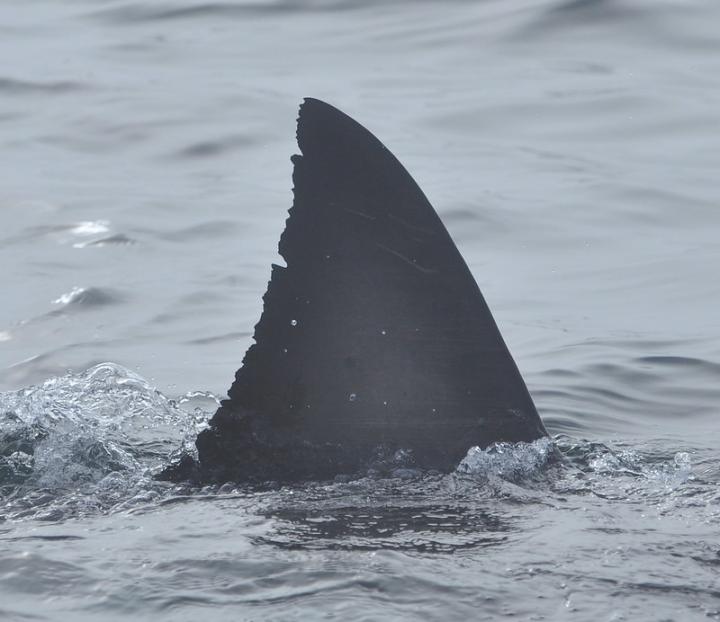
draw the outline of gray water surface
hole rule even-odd
[[[0,4],[0,379],[0,620],[290,620],[337,619],[370,620],[699,620],[720,618],[720,183],[720,3],[696,0],[342,1],[39,1]],[[328,100],[374,131],[406,166],[445,221],[481,287],[565,464],[552,464],[546,443],[471,452],[453,475],[440,476],[402,471],[391,477],[256,490],[233,486],[200,490],[154,482],[151,475],[192,441],[225,393],[250,341],[291,199],[296,108],[304,95]]]

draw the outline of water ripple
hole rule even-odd
[[[0,93],[11,96],[16,95],[57,95],[87,90],[89,87],[83,83],[71,81],[54,81],[44,82],[0,77]]]
[[[194,143],[179,150],[174,154],[176,158],[185,159],[206,158],[220,156],[224,155],[234,150],[246,148],[256,142],[256,139],[248,136],[229,136],[214,140],[206,140]]]
[[[63,307],[63,312],[70,309],[77,309],[82,310],[113,305],[124,301],[124,296],[118,292],[108,288],[92,287],[74,287],[72,290],[61,295],[56,299],[52,301],[52,303]]]
[[[245,0],[236,3],[224,2],[192,3],[177,7],[158,8],[142,4],[128,4],[122,7],[104,10],[96,14],[109,21],[119,23],[131,23],[176,20],[193,20],[205,18],[234,18],[239,19],[250,16],[286,15],[297,12],[328,12],[347,11],[363,7],[368,4],[357,0],[273,0],[262,2]]]

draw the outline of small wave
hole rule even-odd
[[[520,500],[528,499],[525,493],[541,482],[547,493],[583,495],[588,494],[618,502],[654,504],[666,511],[696,503],[699,497],[711,502],[717,495],[712,484],[712,467],[706,468],[703,476],[699,476],[699,466],[702,462],[701,450],[678,448],[674,450],[662,442],[646,441],[642,444],[610,444],[580,439],[565,435],[559,435],[551,439],[541,439],[532,443],[497,443],[484,450],[472,448],[456,469],[456,474],[462,476],[470,475],[476,481],[490,485],[496,496],[510,494]],[[711,465],[717,464],[714,458],[709,460]]]
[[[376,498],[377,504],[358,504],[356,498],[341,499],[338,506],[309,503],[306,508],[296,503],[264,511],[265,516],[276,522],[271,532],[256,539],[258,543],[272,545],[287,550],[343,550],[368,551],[385,550],[442,553],[451,553],[467,549],[485,548],[499,545],[506,541],[512,526],[502,517],[481,508],[463,507],[444,499],[432,504],[422,504],[429,499],[428,490],[419,491],[420,501],[411,502],[408,495],[395,493],[393,503]],[[423,482],[434,491],[433,483]]]
[[[84,240],[79,242],[75,240],[101,235],[106,238],[114,236],[106,236],[110,231],[110,222],[103,220],[86,221],[29,227],[19,234],[6,238],[2,242],[5,246],[32,241],[48,237],[56,239],[61,244],[73,243],[74,246],[79,248],[91,244],[93,240]],[[28,206],[27,209],[56,210],[55,206],[49,204],[22,202],[18,206]]]
[[[193,345],[209,345],[215,343],[227,343],[233,341],[238,341],[252,337],[252,333],[247,331],[240,331],[236,332],[224,333],[201,337],[197,337],[186,341],[185,343]],[[0,342],[2,339],[0,336]]]
[[[117,234],[83,242],[78,242],[72,245],[75,248],[97,247],[112,246],[127,246],[136,244],[136,240],[123,234]]]
[[[4,78],[0,77],[0,92],[9,95],[43,94],[61,94],[79,91],[87,89],[87,86],[81,83],[72,81],[39,82],[8,78]]]
[[[276,0],[268,2],[247,1],[237,3],[219,2],[199,3],[173,8],[160,8],[142,4],[130,4],[122,7],[105,10],[95,15],[114,23],[130,23],[209,18],[244,18],[255,15],[287,14],[297,12],[311,12],[348,10],[365,6],[362,2],[349,2],[345,0],[317,1]]]
[[[558,442],[564,455],[570,458],[573,465],[580,468],[583,472],[610,477],[620,477],[629,476],[659,481],[670,485],[674,483],[683,483],[692,477],[692,462],[690,454],[686,451],[670,452],[649,446],[643,450],[642,446],[629,448],[621,446],[615,447],[600,442],[579,441],[566,437],[560,437]]]
[[[689,371],[693,373],[703,372],[716,377],[716,380],[720,380],[720,363],[702,359],[684,356],[674,356],[666,355],[664,356],[657,355],[653,356],[645,356],[635,359],[639,364],[648,367],[664,367],[671,368],[678,371]]]
[[[653,17],[651,10],[630,3],[613,0],[565,0],[545,9],[531,26],[528,33],[544,32],[548,30],[608,22],[613,23],[634,20],[649,20]]]
[[[660,515],[678,515],[688,510],[697,521],[698,507],[706,514],[707,520],[717,521],[718,496],[716,482],[712,481],[712,466],[703,473],[700,465],[706,462],[716,466],[717,460],[714,453],[707,458],[703,458],[703,449],[668,448],[665,443],[646,441],[642,444],[608,444],[559,436],[556,440],[557,447],[562,454],[568,467],[554,485],[555,492],[561,496],[570,495],[580,498],[586,495],[624,504],[636,505]]]
[[[626,3],[619,3],[614,0],[568,0],[553,7],[548,12],[554,14],[571,14],[580,13],[607,16],[611,16],[617,13],[623,16],[628,9],[622,5]]]
[[[5,518],[45,516],[54,519],[90,509],[102,511],[134,498],[144,502],[158,494],[158,484],[152,480],[152,474],[180,451],[192,453],[196,434],[213,411],[200,409],[198,400],[209,400],[209,393],[191,394],[179,402],[169,400],[138,375],[116,364],[104,363],[81,373],[52,378],[40,385],[14,392],[0,393],[0,501],[5,500]],[[192,412],[180,407],[179,403],[196,406]]]
[[[168,232],[164,232],[158,237],[175,242],[183,242],[198,239],[214,239],[221,236],[225,237],[233,235],[238,223],[228,221],[210,221]]]
[[[684,352],[692,349],[686,341],[672,342],[635,342],[630,345],[618,341],[601,343],[610,350],[599,357],[596,350],[588,362],[577,362],[583,353],[575,350],[570,354],[576,359],[573,367],[554,367],[543,374],[543,381],[533,388],[533,395],[542,413],[546,426],[554,432],[591,437],[616,438],[646,438],[648,429],[661,423],[666,437],[673,437],[704,445],[705,431],[714,420],[716,405],[720,399],[720,366],[715,355],[703,358],[686,356]],[[633,348],[631,356],[623,350]]]
[[[65,307],[70,307],[89,308],[105,306],[115,304],[123,301],[123,297],[118,293],[112,290],[94,287],[85,288],[76,286],[69,292],[63,294],[51,303]]]
[[[196,142],[181,149],[174,154],[175,157],[182,159],[189,159],[204,158],[220,156],[232,151],[253,145],[255,141],[252,137],[246,136],[232,136],[219,139]]]

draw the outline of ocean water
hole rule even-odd
[[[720,41],[720,3],[704,0],[342,1],[38,0],[0,3],[0,374],[0,620],[589,620],[703,620],[720,618]],[[328,100],[371,129],[408,168],[446,223],[483,291],[553,438],[528,445],[471,450],[454,473],[442,476],[399,469],[391,476],[254,490],[240,485],[201,488],[157,482],[151,476],[191,444],[228,388],[251,337],[292,196],[290,175],[297,107],[304,95]]]

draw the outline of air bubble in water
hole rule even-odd
[[[351,401],[351,402],[356,400],[357,396],[355,393],[351,393],[349,396],[349,401]]]
[[[290,323],[293,326],[297,326],[298,323],[296,319],[292,319]]]

